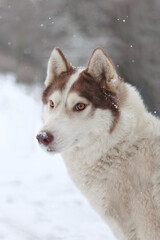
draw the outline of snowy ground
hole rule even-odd
[[[31,93],[23,87],[16,85],[12,75],[0,75],[0,240],[92,240],[115,240],[108,228],[99,217],[90,207],[85,199],[75,187],[69,178],[62,160],[60,156],[50,156],[43,152],[39,147],[36,141],[35,136],[41,124],[40,117],[41,106],[40,106],[38,90],[34,89]]]

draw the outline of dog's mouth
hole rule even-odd
[[[45,146],[42,144],[40,144],[41,150],[42,148],[45,152],[52,153],[56,153],[57,152],[55,148],[54,147],[49,145],[50,146]]]
[[[64,146],[57,149],[54,147],[56,146],[50,145],[46,147],[46,151],[50,153],[61,153],[67,150],[72,147],[76,144],[78,140],[76,138],[71,145],[64,147]]]
[[[42,141],[40,137],[40,141],[37,137],[39,143],[41,147],[45,152],[50,153],[56,154],[57,153],[61,153],[67,150],[72,147],[73,147],[77,144],[78,140],[78,138],[75,138],[72,143],[68,144],[70,143],[65,144],[65,141],[55,141],[48,144],[48,137],[45,142],[42,138]],[[43,138],[47,136],[45,135],[42,136]],[[41,138],[42,133],[40,136]]]
[[[49,145],[46,149],[47,152],[56,152],[56,151],[53,147],[49,147]]]

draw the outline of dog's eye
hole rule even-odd
[[[76,103],[75,110],[77,111],[81,111],[85,109],[86,108],[86,104],[82,103],[78,103],[77,105]]]
[[[51,100],[49,100],[49,102],[50,108],[54,108],[54,102]]]

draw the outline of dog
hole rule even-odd
[[[98,47],[93,52],[86,68],[76,68],[71,65],[59,48],[54,48],[49,59],[45,84],[45,88],[42,94],[43,109],[42,114],[44,125],[37,136],[38,141],[46,152],[54,153],[61,153],[66,165],[69,175],[80,190],[86,197],[92,206],[110,227],[114,234],[118,240],[160,240],[160,120],[148,112],[139,93],[136,88],[124,81],[117,73],[112,61],[102,48]]]

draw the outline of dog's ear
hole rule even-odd
[[[103,87],[108,88],[106,87],[112,88],[112,84],[116,85],[115,84],[117,79],[118,79],[118,75],[115,69],[114,65],[112,61],[107,55],[102,48],[99,47],[95,49],[94,50],[92,54],[88,63],[87,70],[86,70],[88,74],[90,74],[99,84],[100,82],[101,87]]]
[[[70,64],[65,57],[61,50],[57,47],[58,48],[54,48],[49,59],[48,63],[47,72],[47,76],[45,82],[46,87],[48,85],[53,81],[54,81],[55,77],[59,76],[61,73],[69,71],[72,68]]]

